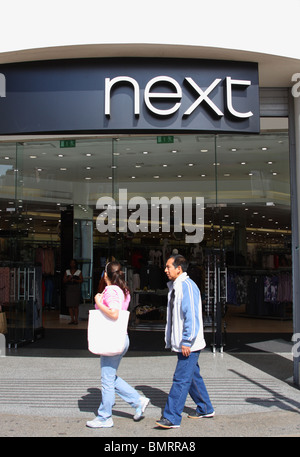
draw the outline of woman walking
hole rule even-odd
[[[122,354],[111,356],[100,356],[101,368],[102,400],[98,410],[98,415],[94,420],[88,421],[86,425],[93,428],[107,428],[113,426],[112,413],[112,408],[115,402],[115,392],[124,400],[136,409],[133,419],[136,421],[140,420],[150,400],[145,397],[141,397],[137,391],[116,374],[119,365],[129,346],[129,339],[127,334],[125,347]],[[120,262],[114,261],[106,265],[104,276],[106,286],[102,294],[98,293],[95,297],[95,307],[105,314],[109,318],[116,320],[119,314],[119,309],[127,310],[130,302],[130,293],[128,288],[124,279],[124,274],[121,270]]]

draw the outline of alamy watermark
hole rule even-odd
[[[6,97],[6,79],[4,74],[0,73],[0,97]]]
[[[292,353],[294,358],[296,358],[300,357],[300,333],[294,333],[292,337],[292,342],[293,340],[294,344],[292,348]]]
[[[177,232],[185,232],[185,243],[198,243],[202,241],[204,236],[204,197],[184,197],[183,201],[179,196],[175,196],[170,199],[166,196],[158,197],[152,196],[149,203],[144,197],[138,196],[134,196],[128,200],[127,189],[119,189],[117,203],[113,197],[106,196],[102,197],[97,200],[96,209],[103,210],[98,216],[96,222],[96,226],[99,232],[124,233],[128,232],[135,233],[139,232],[146,233],[156,233],[160,231],[164,233]]]
[[[294,73],[291,78],[291,81],[296,83],[292,86],[291,91],[293,97],[298,98],[300,95],[300,73]]]

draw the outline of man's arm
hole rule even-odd
[[[188,356],[190,353],[190,348],[198,333],[199,329],[199,294],[193,287],[191,282],[185,281],[182,285],[183,298],[182,301],[182,309],[184,321],[183,323],[182,344],[182,351],[183,355]]]

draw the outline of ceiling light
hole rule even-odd
[[[145,155],[149,154],[149,152],[147,151],[143,151],[144,156]]]
[[[194,163],[189,163],[188,166],[190,167],[194,166]]]
[[[272,161],[268,161],[267,164],[273,164],[273,162]]]
[[[5,160],[9,160],[11,158],[7,156],[4,157]]]
[[[154,175],[153,177],[154,179],[158,179],[159,177],[159,175]]]
[[[225,172],[224,177],[229,177],[230,175],[230,173],[226,173]]]
[[[60,158],[64,157],[64,155],[62,154],[58,154],[59,159]]]
[[[182,175],[177,175],[177,178],[182,178]]]
[[[85,177],[85,180],[91,180],[93,178],[89,177]]]
[[[201,174],[201,177],[206,177],[206,175],[205,174]]]
[[[34,155],[30,155],[31,160],[32,159],[36,159],[38,157]]]
[[[88,167],[87,165],[86,170],[91,170],[93,168],[89,166]]]
[[[66,171],[68,169],[66,168],[60,168],[61,171]]]
[[[87,158],[88,157],[91,157],[93,155],[90,153],[86,153]]]
[[[201,149],[200,152],[205,153],[203,152],[208,152],[208,149]]]
[[[265,151],[269,149],[267,147],[263,147],[262,146],[261,150]]]
[[[246,162],[242,162],[239,164],[244,165],[246,164]]]

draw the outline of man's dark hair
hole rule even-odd
[[[180,266],[181,267],[183,272],[187,272],[188,266],[188,262],[185,257],[179,254],[178,255],[174,255],[169,258],[172,258],[173,260],[173,266],[176,268]]]

